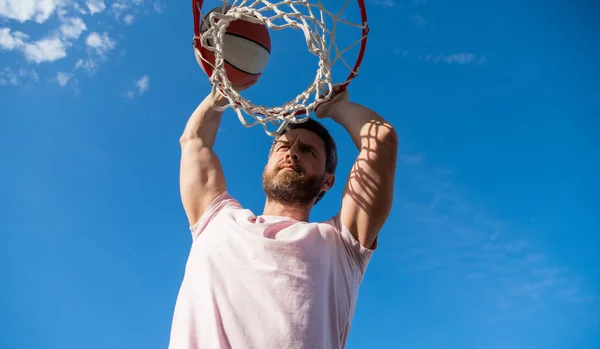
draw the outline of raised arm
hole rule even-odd
[[[392,125],[375,112],[364,106],[348,101],[347,92],[343,92],[328,103],[317,109],[317,116],[322,117],[328,116],[345,128],[360,152],[350,172],[343,195],[341,207],[341,218],[343,223],[364,247],[372,248],[380,231],[388,217],[393,203],[394,183],[396,168],[398,143],[397,134]]]
[[[180,173],[180,192],[183,205],[190,224],[195,224],[200,218],[207,207],[215,198],[226,190],[226,184],[221,164],[213,149],[216,136],[221,120],[222,112],[214,110],[211,106],[211,96],[209,95],[197,107],[189,119],[180,140],[181,150]],[[219,95],[215,99],[216,105],[224,105],[226,101]]]

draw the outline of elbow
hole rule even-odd
[[[183,145],[189,142],[191,140],[199,138],[188,132],[185,132],[180,136],[179,141],[181,145]]]
[[[192,137],[191,138],[187,131],[186,133],[185,130],[180,137],[179,140],[180,145],[182,145],[182,146],[188,142]]]
[[[383,160],[389,164],[396,164],[399,145],[398,135],[395,129],[390,125],[388,127],[384,127],[377,133],[376,138],[377,139],[375,147],[377,149],[376,151]]]
[[[388,128],[387,126],[382,133],[381,138],[380,138],[385,145],[395,149],[396,148],[398,147],[398,135],[395,129],[392,125],[388,124]]]
[[[185,147],[189,144],[193,144],[197,146],[198,147],[202,147],[204,142],[203,143],[202,138],[201,138],[197,136],[184,133],[180,138],[179,141],[181,147]]]
[[[390,123],[386,122],[382,122],[375,130],[375,138],[378,144],[378,147],[386,150],[390,152],[396,152],[399,144],[398,135],[394,127]]]
[[[394,127],[387,121],[382,119],[372,120],[363,126],[360,131],[360,137],[364,144],[365,140],[368,144],[382,146],[393,148],[397,148],[398,144],[398,135]]]

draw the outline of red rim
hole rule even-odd
[[[357,72],[362,62],[366,48],[369,30],[367,22],[367,14],[364,0],[357,0],[360,10],[362,24],[363,28],[361,34],[363,38],[361,41],[360,48],[355,64],[346,81],[344,84],[338,86],[334,91],[334,95],[345,90],[350,83],[358,74]],[[199,55],[202,56],[201,43],[200,23],[201,21],[201,10],[204,0],[192,0],[192,5],[194,24],[194,34],[193,45],[197,50]],[[201,58],[201,63],[204,70],[209,77],[213,74],[213,67]],[[305,114],[305,109],[294,113],[293,115],[300,115]]]
[[[193,46],[198,50],[198,54],[202,57],[201,42],[200,26],[201,20],[201,13],[200,9],[202,8],[203,2],[205,0],[192,0],[193,13],[194,23],[194,33]],[[213,71],[213,67],[206,62],[205,60],[201,59],[201,63],[204,70],[210,78],[211,74],[212,76]]]

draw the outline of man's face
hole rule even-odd
[[[263,187],[268,199],[285,204],[305,206],[312,203],[321,192],[330,188],[333,184],[333,174],[326,174],[326,153],[324,143],[320,137],[310,131],[302,129],[293,129],[278,138],[273,147],[272,153],[263,173]]]

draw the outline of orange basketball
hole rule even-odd
[[[224,67],[228,78],[234,86],[239,86],[250,82],[258,78],[265,68],[270,57],[271,45],[270,35],[266,25],[252,23],[239,19],[229,23],[223,41],[223,49]],[[214,66],[215,60],[214,52],[207,49],[201,45],[199,52],[196,49],[196,57],[203,70],[202,57]],[[202,20],[200,31],[202,33],[209,29],[210,23],[208,16],[214,11],[222,12],[223,7],[220,6],[210,11]],[[212,43],[209,38],[208,44],[212,46]],[[227,11],[229,7],[225,7],[225,12]]]

